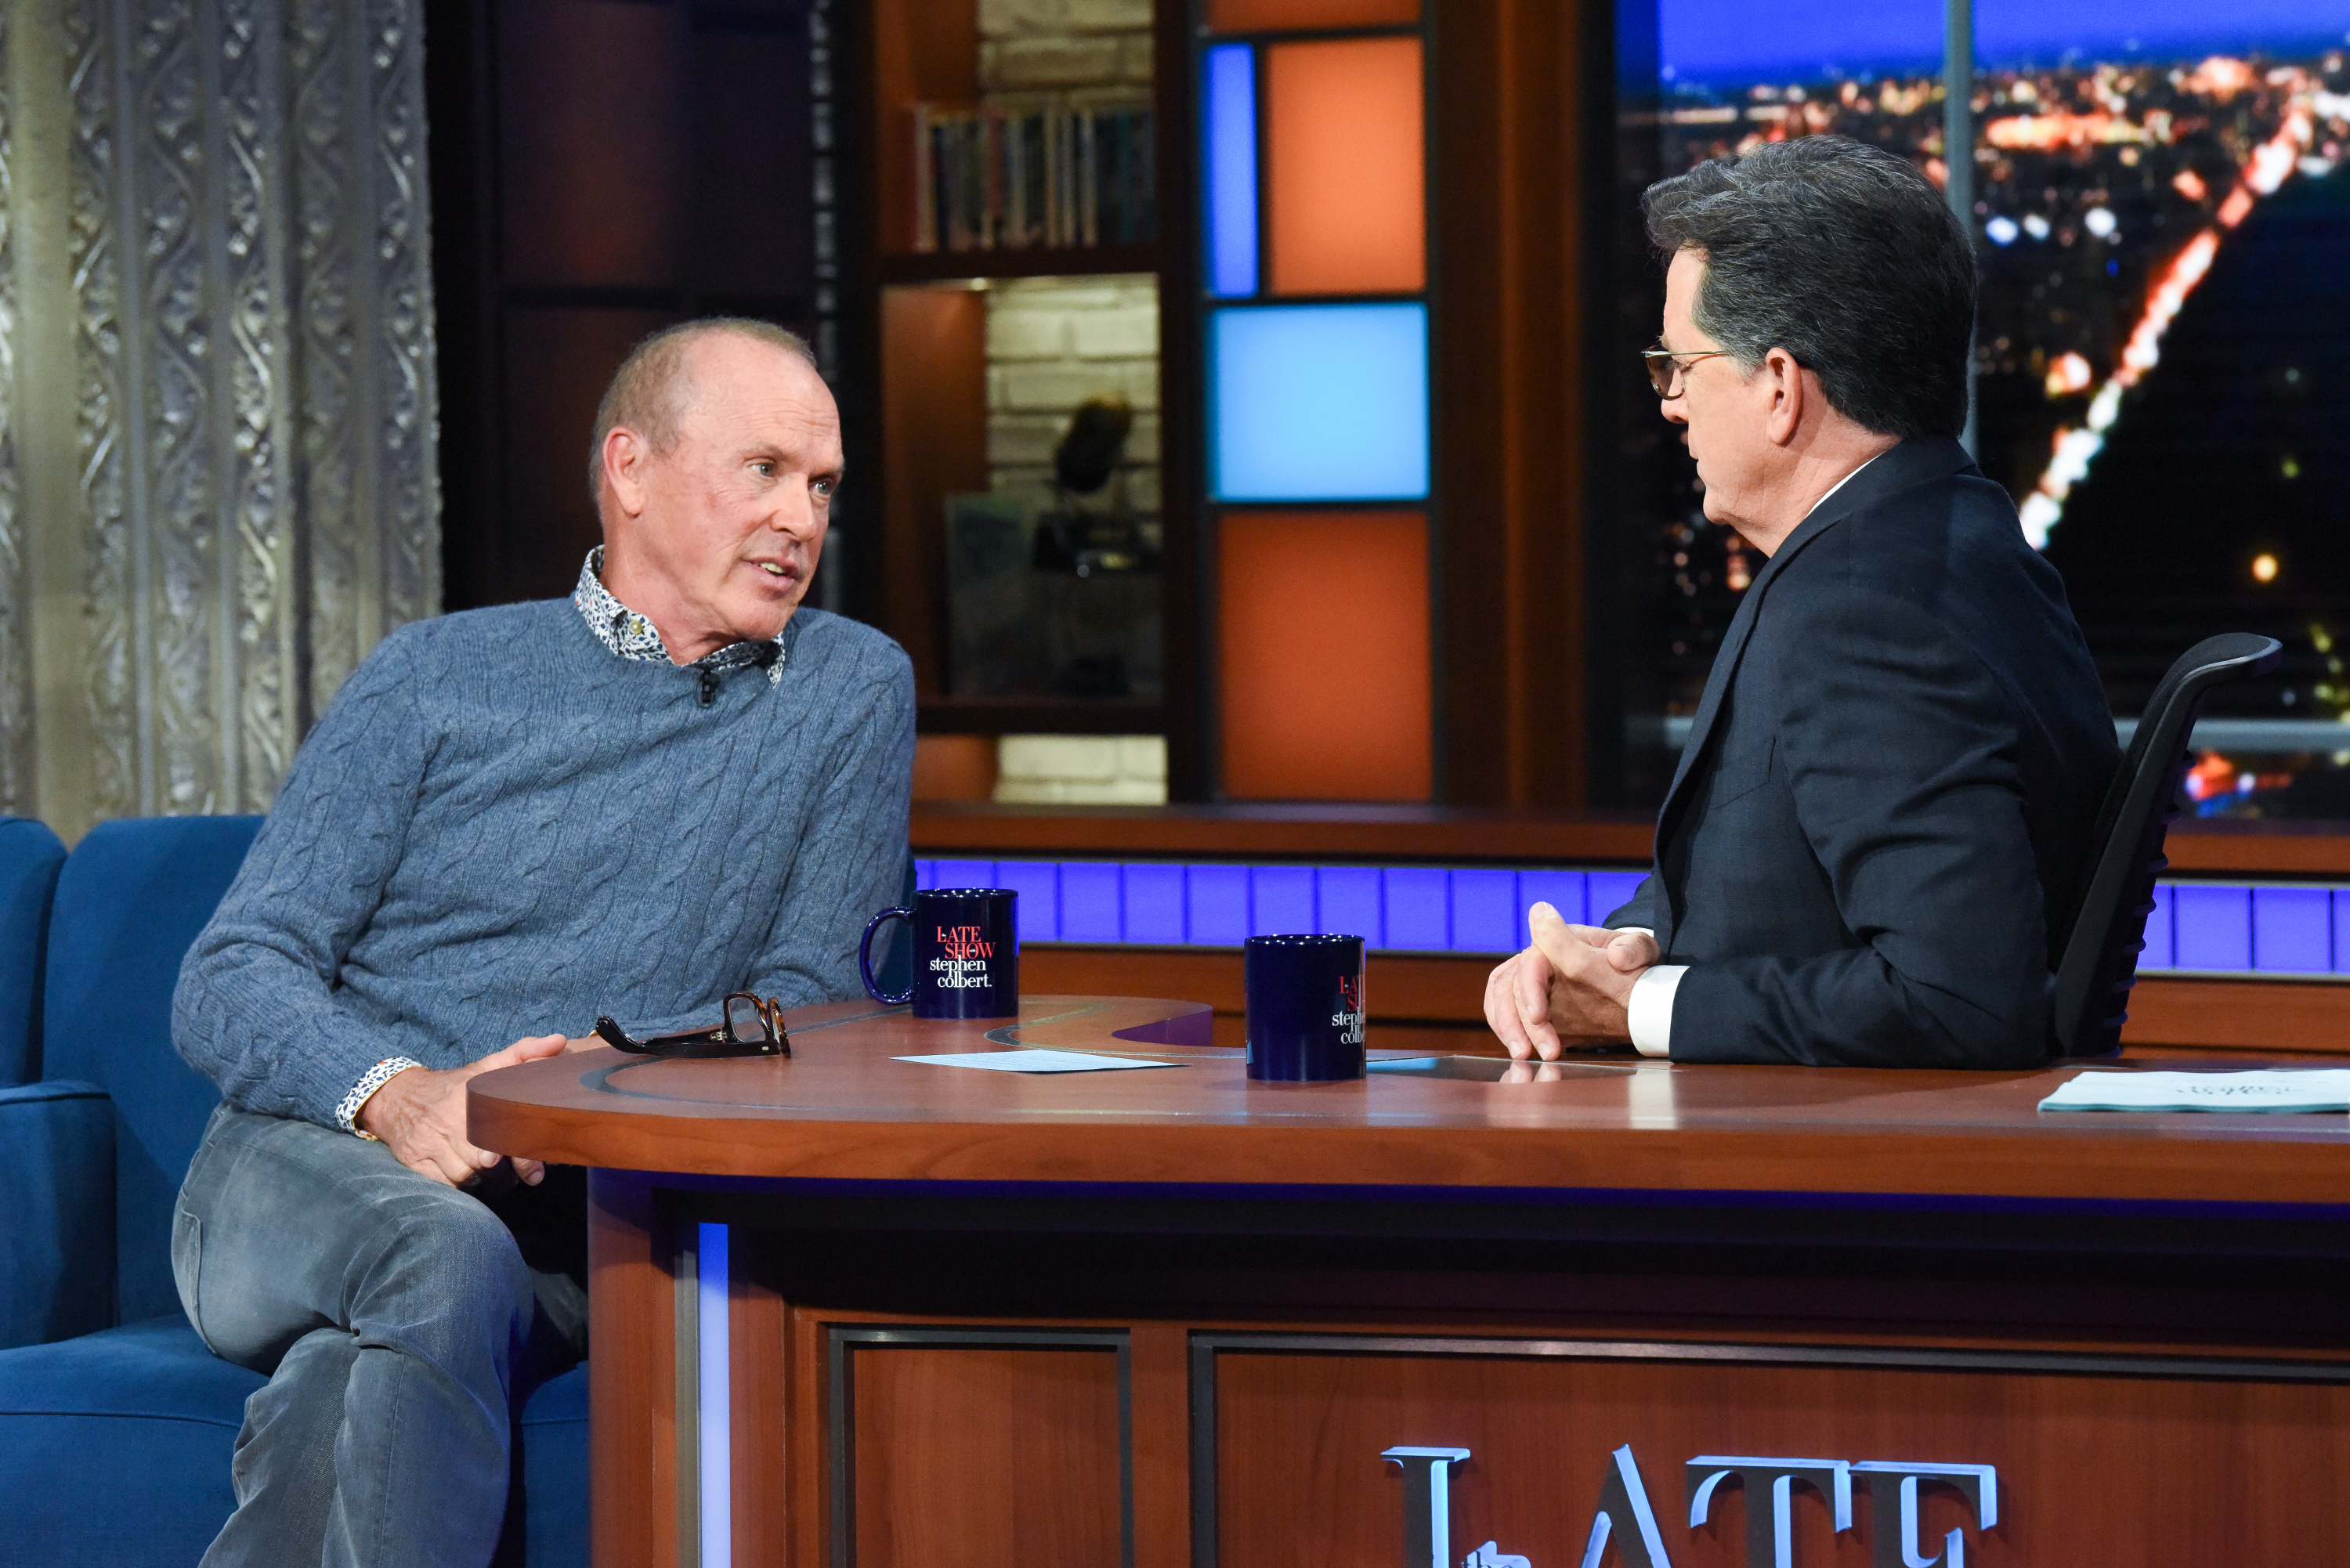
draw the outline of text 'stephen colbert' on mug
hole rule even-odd
[[[1006,1018],[1018,1015],[1017,891],[999,888],[918,890],[910,905],[882,910],[868,923],[860,943],[860,970],[868,995],[886,1005],[910,1004],[914,1017],[931,1019]],[[893,919],[906,920],[912,940],[912,976],[907,992],[885,992],[874,976],[872,950],[875,936],[884,923]]]

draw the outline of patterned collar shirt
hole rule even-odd
[[[605,549],[599,545],[588,553],[572,599],[591,632],[615,655],[635,661],[672,663],[658,629],[648,618],[626,607],[607,590],[600,578]],[[759,641],[740,641],[725,646],[686,667],[702,672],[705,707],[721,674],[750,664],[763,666],[770,685],[780,682],[785,653],[780,639]]]

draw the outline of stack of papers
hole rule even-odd
[[[2350,1112],[2350,1069],[2289,1069],[2227,1072],[2094,1071],[2080,1073],[2039,1104],[2041,1111],[2187,1111]]]

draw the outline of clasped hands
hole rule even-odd
[[[1565,1047],[1622,1044],[1628,1040],[1628,1001],[1635,981],[1662,956],[1654,937],[1646,931],[1607,929],[1567,922],[1550,903],[1537,903],[1528,912],[1533,945],[1497,966],[1489,978],[1485,998],[1486,1021],[1514,1059],[1556,1060]]]
[[[560,1033],[526,1038],[468,1064],[444,1071],[411,1066],[386,1080],[365,1102],[355,1119],[360,1128],[383,1142],[403,1166],[455,1188],[478,1182],[507,1157],[476,1147],[466,1137],[466,1085],[482,1073],[598,1044],[594,1038],[570,1039]],[[511,1161],[514,1175],[525,1184],[536,1185],[544,1178],[544,1162],[517,1157]]]

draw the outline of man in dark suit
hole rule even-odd
[[[1565,1045],[1630,1041],[1645,1054],[1683,1061],[1997,1067],[2035,1064],[2047,1050],[2052,921],[2072,889],[2117,749],[2095,672],[2056,573],[2024,543],[2010,496],[1979,472],[1961,446],[1976,285],[1971,243],[1933,185],[1902,159],[1841,139],[1814,137],[1706,163],[1646,192],[1648,234],[1669,261],[1662,339],[1648,358],[1665,418],[1683,426],[1704,487],[1704,511],[1764,556],[1718,653],[1658,825],[1655,866],[1632,901],[1595,927],[1569,924],[1545,904],[1532,910],[1534,945],[1492,971],[1486,1015],[1513,1055],[1555,1058]]]

